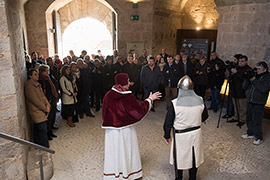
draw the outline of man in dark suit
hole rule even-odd
[[[177,97],[177,84],[180,78],[180,70],[178,65],[174,63],[174,61],[173,56],[168,56],[168,64],[165,64],[163,71],[164,79],[164,84],[166,96],[166,101],[167,109],[169,108],[171,101],[171,99],[173,99]]]
[[[180,77],[181,79],[184,75],[188,75],[191,79],[193,79],[192,75],[193,71],[193,65],[191,61],[187,59],[189,58],[188,57],[186,53],[184,53],[181,58],[182,58],[180,62],[179,63],[180,73]]]
[[[165,62],[168,63],[167,58],[168,58],[168,54],[166,53],[166,49],[164,47],[161,51],[161,55],[160,53],[161,57],[163,57]]]

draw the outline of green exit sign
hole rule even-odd
[[[131,15],[131,20],[139,20],[139,16],[137,15]]]

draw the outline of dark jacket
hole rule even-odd
[[[137,64],[131,63],[131,64],[127,62],[123,65],[122,70],[123,71],[121,72],[126,73],[129,75],[130,81],[130,82],[139,83],[140,79],[140,70],[139,66],[135,65]]]
[[[80,98],[84,96],[89,93],[93,86],[93,75],[89,68],[82,68],[84,69],[80,69],[80,77],[78,81],[75,82],[77,82],[78,92],[78,98]]]
[[[87,67],[92,73],[92,69],[93,70],[95,66],[93,62],[91,60],[88,62],[85,61],[85,63],[86,63],[88,67]]]
[[[216,59],[212,59],[210,62],[212,72],[213,71],[214,71],[215,68],[215,64],[220,64],[220,68],[224,73],[226,71],[226,67],[224,61],[217,57]]]
[[[184,65],[183,61],[180,61],[178,65],[180,69],[180,78],[181,78],[186,75],[187,75],[192,79],[193,79],[192,74],[193,76],[193,65],[191,61],[189,60],[188,59],[186,63],[187,67],[186,74],[184,70]]]
[[[51,85],[50,85],[49,81],[48,81],[44,79],[40,76],[40,79],[38,81],[41,85],[42,90],[48,101],[51,101],[53,97]],[[57,83],[53,76],[49,74],[49,76],[55,87],[57,87]]]
[[[202,65],[199,63],[196,64],[194,68],[193,75],[195,85],[208,85],[208,68],[210,68],[210,64],[209,64],[206,62]],[[201,73],[203,74],[198,74]]]
[[[104,91],[103,86],[103,78],[102,76],[103,66],[99,65],[101,66],[97,67],[95,66],[94,70],[92,71],[93,75],[94,82],[92,83],[94,84],[93,89],[95,92],[99,92],[99,93],[103,94]]]
[[[243,84],[243,88],[245,91],[246,96],[249,103],[252,103],[261,105],[265,105],[267,101],[268,96],[270,89],[270,76],[269,72],[266,72],[262,74],[258,76],[257,76],[255,80],[251,82],[247,79],[244,80]]]
[[[140,56],[139,59],[140,64],[143,65],[147,64],[147,56]]]
[[[251,70],[251,68],[247,65],[243,67],[238,66],[236,67],[237,71],[236,73],[231,75],[230,87],[230,92],[231,90],[232,97],[242,99],[242,98],[246,98],[245,91],[242,86],[244,79],[243,75],[247,70]]]
[[[112,87],[115,83],[115,78],[114,78],[117,73],[113,64],[111,65],[110,65],[106,63],[102,69],[102,70],[101,74],[102,72],[103,81],[103,85],[105,92],[106,92],[112,88]]]
[[[179,80],[180,78],[180,71],[179,66],[173,63],[170,68],[169,64],[165,64],[163,71],[164,81],[164,87],[167,87],[170,82],[172,88],[176,88]]]
[[[121,73],[122,71],[123,64],[122,66],[119,62],[118,60],[114,65],[117,72],[117,73]]]
[[[153,72],[150,68],[148,64],[144,66],[143,65],[141,72],[141,79],[144,89],[157,90],[159,85],[160,84],[162,75],[160,70],[158,66],[155,65]]]
[[[49,74],[53,75],[53,76],[58,83],[60,79],[60,74],[59,67],[58,67],[55,65],[53,65],[53,66],[49,68],[50,72]]]
[[[166,52],[163,56],[162,53],[160,53],[160,56],[163,57],[165,62],[168,63],[167,58],[168,58],[168,54]]]
[[[217,87],[216,88],[221,90],[221,88],[224,82],[225,76],[225,72],[224,74],[223,70],[219,69],[220,70],[215,70],[210,73],[209,82],[210,89],[211,88]]]

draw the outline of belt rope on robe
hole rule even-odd
[[[184,133],[196,130],[200,128],[200,126],[196,126],[194,127],[188,128],[181,130],[174,130],[176,134],[177,133]]]

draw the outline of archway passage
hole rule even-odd
[[[112,44],[112,37],[109,31],[103,23],[95,19],[91,18],[82,18],[71,23],[66,29],[63,34],[63,55],[68,55],[68,51],[72,49],[75,53],[76,54],[80,54],[82,50],[87,50],[88,54],[97,53],[97,50],[101,50],[101,51],[103,55],[107,55],[112,54],[113,45]]]

